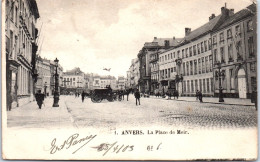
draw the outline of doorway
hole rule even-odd
[[[245,70],[243,69],[239,69],[238,74],[238,84],[239,98],[246,98],[247,96],[246,80]]]

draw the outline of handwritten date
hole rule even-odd
[[[115,142],[111,144],[109,143],[102,143],[96,147],[92,147],[92,148],[97,149],[98,152],[100,152],[104,151],[103,156],[104,156],[109,152],[117,153],[122,152],[128,151],[130,152],[134,150],[134,145],[127,145],[121,144],[123,145],[117,144],[119,142]]]

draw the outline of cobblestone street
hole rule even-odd
[[[92,103],[89,97],[85,99],[84,103],[81,102],[81,98],[76,98],[73,96],[61,96],[59,108],[52,108],[53,98],[47,98],[42,109],[38,109],[35,101],[24,106],[11,110],[7,115],[8,126],[13,127],[39,128],[58,127],[69,127],[73,126],[79,128],[85,128],[89,127],[98,128],[106,127],[109,128],[136,127],[147,127],[151,126],[164,127],[182,127],[190,129],[201,129],[246,128],[256,128],[257,124],[257,112],[254,106],[220,104],[208,103],[201,103],[195,100],[192,102],[183,101],[182,98],[169,100],[160,98],[141,98],[141,105],[136,106],[134,96],[129,94],[129,101],[124,100],[120,101],[109,102],[105,100],[100,103]]]
[[[191,129],[200,128],[242,128],[257,127],[257,114],[254,106],[232,105],[226,105],[205,103],[181,101],[151,98],[142,98],[140,107],[135,105],[135,100],[131,94],[128,101],[124,100],[120,102],[113,102],[101,101],[103,102],[98,104],[92,103],[89,98],[83,103],[79,103],[79,98],[65,101],[70,113],[72,114],[73,118],[79,127],[97,127],[101,126],[110,127],[116,126],[119,127],[128,125],[129,126],[164,126],[185,127]]]

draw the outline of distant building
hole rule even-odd
[[[150,64],[151,58],[151,54],[161,49],[168,49],[168,48],[176,46],[178,43],[179,45],[179,40],[174,37],[172,38],[160,38],[154,37],[154,40],[151,42],[146,42],[141,50],[139,51],[138,56],[140,68],[139,70],[140,72],[140,78],[138,82],[139,87],[141,92],[151,92],[151,65],[153,65],[154,64]]]
[[[63,73],[63,78],[62,85],[68,90],[66,91],[75,92],[81,93],[84,90],[86,82],[85,84],[85,76],[84,72],[81,71],[80,68],[75,68],[71,70],[67,70],[67,71]]]
[[[124,76],[118,76],[118,89],[123,90],[125,89],[125,86],[126,80]]]

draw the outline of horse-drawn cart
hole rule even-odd
[[[95,103],[99,103],[103,100],[106,99],[110,102],[114,101],[116,97],[114,93],[113,93],[111,89],[97,89],[93,90],[91,97],[91,101]]]

